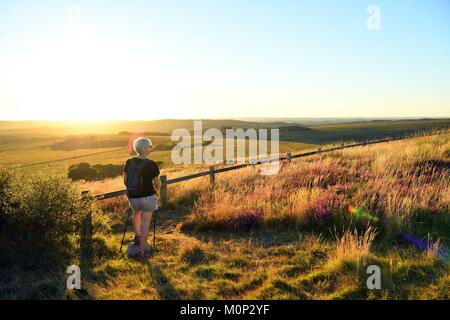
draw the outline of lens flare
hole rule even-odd
[[[415,238],[406,234],[399,234],[400,237],[407,241],[411,243],[420,249],[424,251],[431,250],[433,250],[434,246],[434,244],[429,240],[424,240]],[[450,255],[447,249],[442,245],[440,245],[437,249],[436,253],[437,257],[443,261],[450,263]]]
[[[373,215],[366,211],[361,208],[356,208],[351,205],[348,206],[348,211],[349,213],[354,215],[357,219],[365,218],[371,221],[377,222],[379,219],[377,216]]]

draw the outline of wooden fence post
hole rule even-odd
[[[290,163],[292,158],[292,154],[290,153],[287,154],[287,159],[288,163]]]
[[[168,196],[167,187],[166,181],[167,183],[167,177],[166,175],[162,175],[160,178],[161,182],[160,197],[161,197],[160,202],[161,200],[161,205],[162,209],[168,208],[167,207],[167,201]]]
[[[92,214],[89,201],[90,201],[90,195],[88,191],[84,191],[82,194],[84,204],[88,211],[84,215],[81,222],[80,237],[80,267],[84,270],[90,272],[93,266],[93,258],[92,235]]]
[[[214,166],[210,166],[210,183],[211,187],[213,187],[215,183],[215,175]]]

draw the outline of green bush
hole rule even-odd
[[[11,210],[13,204],[12,195],[12,176],[8,172],[4,170],[0,170],[0,238],[6,231],[6,219],[7,215]],[[1,261],[1,255],[0,257],[0,263]]]
[[[97,178],[97,170],[93,168],[90,164],[86,163],[80,163],[75,165],[71,165],[68,170],[68,177],[74,181],[83,179],[89,181],[96,180]]]
[[[124,165],[117,165],[109,164],[105,165],[97,164],[93,166],[85,162],[70,166],[68,170],[68,177],[73,181],[80,180],[92,181],[99,180],[116,177],[122,175],[123,171]]]
[[[10,204],[11,200],[11,190],[12,178],[10,174],[9,174],[4,170],[0,170],[0,215],[2,215]]]
[[[74,181],[78,180],[95,181],[111,178],[114,178],[123,174],[124,164],[119,165],[107,164],[106,165],[98,164],[92,166],[88,163],[82,162],[82,163],[71,165],[68,170],[68,178]],[[162,161],[155,161],[160,169],[164,163]]]
[[[29,179],[25,179],[3,172],[0,175],[0,193],[10,195],[2,199],[1,209],[0,262],[3,266],[27,266],[28,268],[55,263],[73,255],[75,249],[70,239],[71,235],[80,231],[82,217],[88,210],[92,210],[90,201],[81,199],[79,192],[66,178],[41,176]]]

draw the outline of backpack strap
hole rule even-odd
[[[132,158],[131,162],[133,166],[133,169],[136,169],[140,171],[144,169],[146,165],[150,163],[150,160],[148,159],[141,159],[145,161],[138,162],[135,160],[140,158],[135,157],[133,158]]]

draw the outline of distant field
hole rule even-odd
[[[281,134],[281,139],[292,141],[301,141],[305,143],[323,144],[340,141],[372,139],[380,138],[390,136],[400,136],[412,134],[417,132],[435,129],[442,129],[450,127],[450,120],[430,120],[428,121],[385,121],[349,123],[341,124],[321,125],[311,126],[309,130],[300,130]]]
[[[66,175],[69,166],[82,162],[86,162],[92,165],[99,164],[121,164],[130,156],[128,149],[132,141],[137,136],[132,134],[134,128],[139,132],[154,132],[161,131],[161,134],[154,134],[149,136],[154,144],[154,151],[151,156],[154,160],[163,162],[163,172],[171,174],[188,169],[173,166],[170,157],[170,152],[174,144],[170,139],[170,131],[178,127],[192,129],[192,120],[159,120],[148,122],[120,122],[102,123],[97,125],[89,124],[34,122],[1,122],[0,133],[0,167],[11,168],[30,174],[49,173]],[[273,122],[267,123],[230,120],[204,120],[204,128],[215,126],[219,128],[280,128],[280,153],[299,152],[326,144],[333,143],[412,134],[418,132],[450,127],[450,120],[370,121],[353,123],[318,125],[307,127],[297,124],[282,122]],[[191,170],[206,166],[190,166]]]
[[[82,162],[86,162],[92,164],[120,164],[125,162],[131,156],[127,149],[128,140],[119,140],[123,147],[105,148],[96,148],[65,150],[56,150],[51,147],[52,143],[59,141],[61,139],[52,139],[42,138],[42,141],[24,142],[12,144],[5,144],[0,146],[0,166],[22,171],[31,174],[47,173],[60,174],[66,174],[67,168],[71,165]],[[151,155],[152,160],[163,162],[163,169],[170,171],[174,169],[171,159],[172,142],[170,141],[170,137],[150,136],[149,138],[153,141],[154,149]],[[296,142],[280,142],[280,152],[287,152],[304,150],[315,146],[313,145]],[[192,167],[208,167],[205,165],[192,165]],[[14,144],[19,149],[13,149]]]

